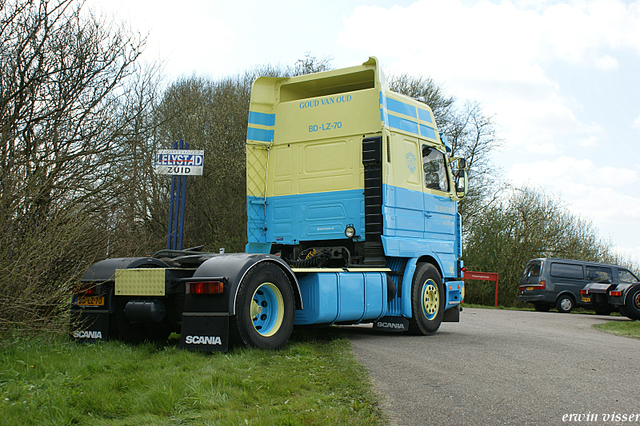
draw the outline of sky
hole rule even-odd
[[[290,66],[309,53],[319,58],[332,57],[331,67],[340,68],[359,64],[376,55],[387,74],[408,73],[432,78],[462,103],[466,100],[479,101],[486,115],[492,115],[505,146],[492,157],[505,178],[517,187],[527,185],[559,199],[574,214],[592,223],[621,256],[640,264],[640,1],[604,0],[561,1],[531,0],[482,1],[470,0],[325,0],[321,1],[283,0],[180,0],[88,0],[88,5],[106,16],[125,23],[148,38],[144,59],[163,62],[168,80],[192,74],[217,78],[232,76],[265,64]]]

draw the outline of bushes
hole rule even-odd
[[[552,257],[620,264],[624,264],[623,260],[616,256],[610,244],[599,237],[597,228],[591,223],[569,212],[560,201],[541,192],[527,187],[505,191],[494,203],[486,206],[482,213],[474,218],[465,242],[464,255],[465,264],[469,270],[492,272],[498,272],[500,277],[499,305],[516,306],[519,280],[527,260],[539,257]],[[493,304],[493,289],[472,282],[464,299],[470,303]]]

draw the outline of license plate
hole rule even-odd
[[[104,304],[104,296],[78,296],[77,303],[75,303],[79,306],[103,306]]]
[[[526,289],[527,291],[531,291],[535,288],[531,287],[527,287]]]
[[[582,302],[591,302],[591,298],[589,297],[587,297],[583,296],[582,298]]]

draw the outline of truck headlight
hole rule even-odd
[[[345,235],[346,237],[351,239],[352,238],[355,236],[355,228],[352,226],[354,225],[347,225],[347,227],[345,229]]]

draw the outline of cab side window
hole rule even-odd
[[[619,282],[626,283],[633,283],[638,282],[638,279],[634,274],[627,270],[622,269],[618,269]]]
[[[425,178],[425,184],[426,188],[436,190],[448,192],[449,190],[449,185],[445,162],[444,154],[433,148],[425,146],[423,146],[422,153],[423,170]]]
[[[604,283],[612,283],[612,272],[610,268],[593,266],[586,266],[587,276],[587,280],[595,282]]]

